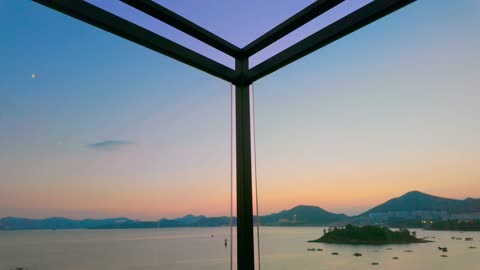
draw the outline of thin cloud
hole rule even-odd
[[[95,142],[97,143],[88,144],[87,147],[91,149],[96,150],[112,151],[121,149],[130,145],[134,143],[133,142],[125,140],[104,140],[106,141]]]

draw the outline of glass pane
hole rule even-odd
[[[198,40],[169,25],[162,22],[122,2],[116,1],[88,0],[88,2],[100,8],[116,15],[157,34],[209,58],[233,69],[235,64],[233,58]],[[203,24],[198,26],[203,27]]]
[[[56,269],[230,269],[230,263],[230,114],[230,87],[227,83],[127,41],[29,1],[0,1],[0,32],[3,38],[0,47],[0,269],[27,268],[31,270]]]
[[[261,269],[455,269],[475,269],[479,264],[480,174],[480,98],[478,70],[479,54],[479,5],[471,1],[449,2],[419,1],[406,8],[346,37],[255,83],[256,152],[260,215],[260,249]],[[416,239],[434,242],[418,243],[411,235],[396,231],[405,227],[416,234]],[[339,229],[348,224],[358,226],[373,225],[369,231],[353,228]],[[381,226],[386,226],[394,232],[389,232]],[[321,242],[307,242],[321,238]]]
[[[307,6],[315,1],[313,0],[299,0],[295,1],[285,0],[264,0],[260,1],[254,0],[230,1],[204,0],[200,1],[180,0],[154,0],[158,3],[188,19],[198,24],[228,41],[240,47],[243,47]]]

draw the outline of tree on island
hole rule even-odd
[[[371,225],[359,227],[349,224],[342,228],[337,228],[325,234],[319,239],[308,241],[311,242],[333,243],[340,244],[399,244],[432,242],[426,240],[417,238],[406,229],[401,229],[398,231],[393,231],[384,226],[375,226]]]

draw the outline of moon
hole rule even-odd
[[[36,78],[36,74],[34,72],[31,76],[32,79]]]

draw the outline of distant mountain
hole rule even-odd
[[[194,224],[196,222],[201,219],[206,218],[206,217],[202,215],[197,216],[190,214],[183,217],[175,219],[177,221],[183,224]]]
[[[473,213],[480,212],[480,199],[476,199],[468,198],[464,200],[459,200],[439,197],[416,191],[411,191],[400,197],[392,199],[365,212],[361,215],[367,215],[375,213],[400,212],[401,211],[442,211],[451,214]]]
[[[60,217],[56,217],[44,219],[32,219],[12,217],[5,217],[0,219],[0,230],[24,230],[63,229],[80,229],[84,228],[95,227],[131,222],[133,221],[123,217],[118,218],[104,219],[94,219],[72,220],[66,218]]]
[[[315,206],[309,206],[301,205],[293,208],[289,210],[285,210],[280,212],[260,217],[260,225],[277,226],[322,226],[329,225],[333,223],[340,222],[347,220],[348,216],[341,214],[337,214],[329,212],[319,207]]]
[[[163,219],[159,220],[158,224],[155,224],[159,227],[189,227],[196,223],[197,222],[202,219],[205,219],[206,217],[202,215],[197,216],[189,214],[183,217],[178,218],[174,219]]]
[[[221,217],[211,217],[199,219],[199,220],[192,224],[193,227],[210,227],[229,226],[230,224],[230,217],[223,216]],[[233,224],[236,225],[236,218],[233,218]]]
[[[384,224],[395,227],[423,227],[428,226],[434,221],[453,219],[464,220],[480,219],[480,199],[469,198],[462,200],[443,198],[416,191],[411,191],[397,198],[392,199],[371,209],[360,215],[352,217],[341,214],[332,213],[316,206],[299,205],[291,209],[259,217],[260,225],[273,226],[324,226],[352,224],[366,225],[371,224]],[[231,217],[213,217],[186,215],[186,216],[174,219],[161,219],[157,221],[137,221],[126,218],[73,220],[57,217],[37,220],[24,218],[6,217],[0,219],[0,230],[29,230],[52,229],[113,229],[146,228],[191,227],[208,227],[229,226]],[[232,224],[236,225],[236,220],[234,216]],[[430,223],[426,224],[427,219]]]
[[[188,215],[182,218],[172,219],[162,219],[158,221],[133,221],[121,223],[113,224],[109,224],[101,226],[93,227],[88,227],[91,229],[125,229],[152,228],[193,227],[213,227],[226,226],[230,224],[230,217],[206,217],[202,215],[198,216]],[[234,218],[234,224],[236,224],[236,218]]]

